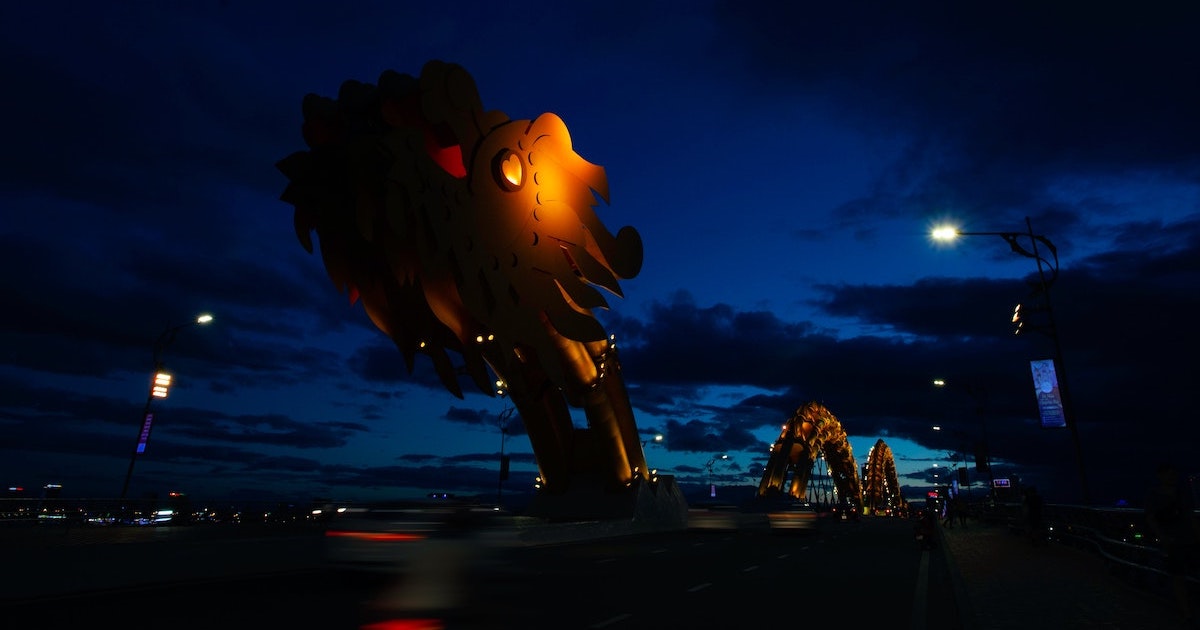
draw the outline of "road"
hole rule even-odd
[[[857,523],[836,523],[824,530],[783,534],[763,530],[671,532],[555,545],[468,551],[466,579],[456,580],[452,589],[435,589],[433,597],[449,595],[456,599],[441,610],[395,610],[419,585],[432,583],[415,570],[395,575],[363,575],[331,570],[310,554],[321,553],[310,537],[293,539],[294,554],[270,572],[259,566],[233,575],[181,574],[159,583],[121,586],[94,592],[45,596],[0,602],[0,618],[11,627],[74,628],[102,625],[159,626],[180,630],[195,628],[295,628],[362,629],[386,620],[407,619],[386,628],[430,628],[463,629],[536,628],[573,629],[841,627],[885,626],[951,628],[956,626],[948,572],[936,554],[921,551],[913,542],[911,521],[868,517]],[[189,546],[191,559],[222,553],[241,553],[232,542]],[[434,618],[440,623],[423,627],[415,618]],[[450,556],[441,556],[435,567],[448,568]]]

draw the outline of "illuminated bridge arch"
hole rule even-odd
[[[838,502],[861,506],[862,496],[857,467],[846,433],[835,416],[819,403],[809,402],[799,408],[783,427],[781,434],[772,447],[757,494],[760,499],[787,495],[800,499],[807,499],[808,484],[814,462],[820,455],[828,464]]]
[[[880,438],[869,452],[862,479],[862,490],[863,506],[872,510],[900,508],[904,502],[896,470],[893,454],[890,447]]]

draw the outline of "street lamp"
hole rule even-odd
[[[721,454],[719,455],[715,455],[711,458],[708,461],[705,465],[708,475],[708,482],[710,489],[710,498],[714,498],[716,495],[716,491],[715,484],[713,484],[713,469],[714,465],[717,461],[730,459],[728,454]]]
[[[212,314],[201,314],[191,321],[166,328],[159,336],[154,344],[154,376],[141,418],[142,422],[130,460],[120,497],[126,498],[137,457],[140,453],[144,452],[150,432],[152,420],[151,407],[155,398],[166,398],[173,377],[164,369],[163,356],[180,331],[191,326],[209,324],[213,319]]]
[[[1064,424],[1069,429],[1075,453],[1083,503],[1091,504],[1091,496],[1086,474],[1073,406],[1069,393],[1065,368],[1050,295],[1050,287],[1057,278],[1059,265],[1056,247],[1047,237],[1034,233],[1030,218],[1025,217],[1027,232],[962,232],[953,227],[938,227],[933,230],[932,236],[935,240],[948,241],[960,236],[999,236],[1009,245],[1013,252],[1035,260],[1037,266],[1039,283],[1036,293],[1040,294],[1043,301],[1041,309],[1045,311],[1047,324],[1045,331],[1052,340],[1054,351],[1054,363],[1057,372]],[[1052,259],[1045,258],[1042,253],[1043,249],[1049,252]],[[1014,323],[1020,318],[1019,309],[1014,315]],[[1022,243],[1022,239],[1028,239],[1028,248]]]
[[[966,452],[962,447],[962,441],[966,441],[966,434],[958,430],[954,430],[950,431],[953,435],[952,443],[957,447],[948,453],[949,461],[951,462],[950,485],[953,486],[956,481],[960,484],[965,483],[968,500],[971,500],[971,485],[969,473],[966,461]],[[933,425],[931,429],[935,432],[943,432],[943,427],[939,425]],[[962,469],[958,468],[960,461],[962,464]]]
[[[980,430],[979,442],[975,444],[975,449],[974,453],[977,472],[988,472],[987,493],[990,500],[994,497],[994,473],[991,467],[990,460],[986,417],[987,397],[984,387],[973,384],[962,385],[955,382],[956,387],[967,393],[975,402]],[[936,378],[932,381],[935,388],[944,389],[948,384],[945,379]],[[963,444],[969,445],[970,441],[965,439],[966,433],[959,431],[958,436],[963,439]],[[965,468],[967,465],[967,453],[965,450],[962,456]],[[968,480],[968,491],[971,485]],[[940,430],[938,426],[933,430]]]

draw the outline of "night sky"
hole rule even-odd
[[[214,498],[402,498],[434,491],[495,497],[504,399],[486,396],[465,380],[462,400],[445,390],[425,360],[410,375],[396,346],[328,279],[319,254],[307,254],[297,240],[277,161],[303,149],[301,101],[309,92],[333,98],[346,79],[374,83],[386,69],[416,76],[429,59],[460,64],[474,77],[485,107],[522,119],[553,111],[567,123],[576,152],[606,169],[612,202],[596,211],[610,231],[632,225],[644,239],[644,267],[597,316],[616,337],[639,428],[649,440],[647,460],[697,498],[707,488],[709,459],[721,497],[735,500],[756,484],[780,425],[809,400],[825,405],[848,431],[859,465],[879,438],[892,448],[907,497],[924,496],[957,451],[972,451],[986,433],[996,477],[1018,477],[1054,501],[1080,502],[1083,485],[1070,430],[1041,428],[1029,362],[1054,356],[1050,334],[1013,334],[1012,308],[1029,300],[1038,268],[997,236],[968,236],[951,246],[931,242],[930,229],[945,220],[975,232],[1023,232],[1029,224],[1057,248],[1059,273],[1050,293],[1092,502],[1139,504],[1157,461],[1172,460],[1194,477],[1200,470],[1195,390],[1200,274],[1200,7],[1194,3],[1028,3],[578,2],[551,9],[536,3],[55,2],[0,7],[5,150],[0,155],[0,289],[0,483],[34,492],[52,481],[73,497],[117,497],[136,441],[159,333],[207,311],[213,323],[182,328],[163,356],[177,380],[168,399],[156,403],[153,433],[133,475],[130,496],[176,491]],[[515,422],[504,445],[514,467],[503,493],[529,492],[536,469],[528,439]]]

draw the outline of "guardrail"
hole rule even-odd
[[[1161,543],[1149,530],[1143,510],[1135,508],[1102,508],[1063,504],[1047,504],[1044,509],[1045,535],[1051,540],[1089,551],[1104,559],[1112,573],[1143,587],[1156,587],[1169,577],[1165,569],[1165,558]],[[1021,503],[997,503],[984,507],[978,514],[986,522],[1005,524],[1016,534],[1026,534]],[[1185,578],[1193,590],[1200,590],[1200,574],[1194,572]],[[1200,518],[1200,511],[1193,516]]]

